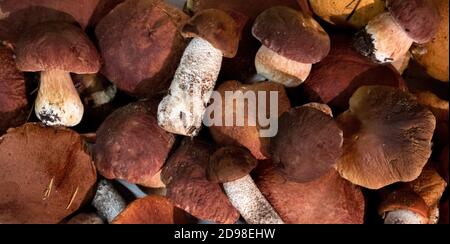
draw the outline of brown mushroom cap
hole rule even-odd
[[[387,197],[381,204],[378,209],[379,214],[384,218],[387,213],[398,210],[408,210],[419,215],[426,221],[429,217],[429,209],[427,205],[423,199],[416,193],[412,191],[397,190],[390,193]]]
[[[184,210],[194,216],[202,220],[225,224],[233,224],[238,220],[239,214],[230,202],[222,190],[219,184],[213,183],[207,180],[205,171],[206,167],[209,162],[210,146],[206,143],[196,140],[185,139],[180,147],[170,158],[163,169],[162,178],[167,188],[167,198],[176,206]]]
[[[10,130],[4,137],[0,138],[0,196],[0,223],[57,223],[78,209],[90,194],[91,189],[96,181],[96,172],[91,158],[86,152],[80,135],[68,129],[45,128],[38,124],[27,124],[21,127]]]
[[[183,211],[173,206],[166,198],[159,196],[149,196],[134,201],[128,205],[126,209],[121,212],[112,222],[112,224],[179,224],[186,223],[186,219]]]
[[[341,178],[334,169],[315,181],[304,183],[293,182],[286,179],[274,168],[270,166],[266,166],[266,168],[259,168],[255,182],[263,194],[275,209],[286,224],[362,224],[364,220],[364,212],[365,204],[363,195],[360,188]]]
[[[247,175],[255,168],[257,164],[257,160],[253,157],[249,150],[241,147],[230,146],[226,147],[223,147],[217,150],[211,155],[209,163],[206,170],[206,174],[209,181],[217,183],[225,183],[237,180]]]
[[[140,102],[131,104],[117,110],[108,117],[100,127],[97,133],[97,138],[95,148],[95,160],[96,166],[100,174],[109,179],[122,179],[131,183],[135,183],[143,185],[151,185],[153,178],[162,167],[175,141],[175,137],[158,126],[156,115],[156,103],[150,101],[148,102]]]
[[[64,224],[104,224],[104,222],[102,218],[95,213],[81,213],[73,217]]]
[[[27,109],[28,105],[25,80],[23,73],[17,70],[13,56],[14,56],[12,50],[4,45],[0,45],[0,136],[9,128],[18,126],[26,121],[27,117]]]
[[[196,13],[188,23],[186,23],[182,29],[183,36],[187,38],[198,37],[208,41],[213,46],[222,51],[223,55],[228,58],[233,58],[236,54],[238,49],[240,36],[240,27],[234,19],[224,11],[216,9],[209,9]]]
[[[432,0],[386,0],[387,7],[397,24],[399,24],[411,39],[418,43],[425,43],[431,40],[436,35],[440,21],[440,16],[438,10]]]
[[[260,14],[255,21],[252,31],[253,35],[265,46],[282,56],[298,62],[312,64],[320,61],[330,52],[330,39],[328,35],[318,23],[311,17],[299,11],[287,7],[277,6],[269,9]]]
[[[418,104],[413,95],[390,87],[380,86],[366,86],[358,89],[350,100],[350,109],[337,119],[344,132],[344,152],[337,167],[341,176],[356,184],[372,189],[378,189],[396,182],[407,182],[416,179],[421,173],[431,154],[431,141],[436,123],[435,118],[431,112],[423,106]]]
[[[95,47],[84,32],[79,28],[71,24],[62,22],[46,22],[35,26],[24,33],[17,44],[16,51],[16,62],[19,70],[27,72],[38,72],[48,70],[61,70],[66,72],[70,72],[82,74],[89,73],[97,73],[100,68],[100,57]]]
[[[279,120],[279,130],[277,135],[271,141],[271,149],[273,162],[287,179],[301,183],[312,181],[321,177],[331,170],[335,165],[342,153],[343,133],[332,117],[317,109],[309,107],[299,107],[292,109],[281,116]]]
[[[150,97],[168,88],[170,80],[173,76],[178,65],[186,45],[185,41],[178,30],[187,20],[187,16],[180,10],[159,0],[129,0],[117,6],[104,18],[98,24],[96,28],[96,35],[99,41],[99,45],[104,61],[104,65],[101,72],[120,89],[133,95],[144,97]]]

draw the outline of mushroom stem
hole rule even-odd
[[[71,127],[80,123],[84,112],[84,108],[77,91],[74,86],[71,77],[69,73],[61,70],[50,70],[41,72],[40,87],[36,100],[35,109],[36,116],[45,124],[51,126],[59,126],[59,125]]]
[[[159,126],[171,133],[189,136],[195,136],[199,133],[202,123],[202,119],[218,77],[223,57],[222,52],[214,47],[208,41],[197,37],[193,39],[185,50],[179,66],[176,72],[167,96],[162,101],[159,105],[158,112],[158,122]]]
[[[247,223],[252,224],[282,224],[284,223],[280,216],[276,212],[270,204],[262,194],[254,182],[250,175],[247,175],[235,181],[224,183],[223,186],[224,190],[233,206],[240,212],[241,216],[245,219]]]
[[[399,210],[392,211],[387,213],[384,223],[387,224],[425,224],[427,223],[427,219],[412,211],[403,209],[399,209]]]
[[[109,181],[105,180],[100,180],[96,193],[92,202],[92,204],[97,210],[99,215],[110,223],[126,208],[126,202],[119,193],[115,190],[113,185]]]
[[[263,76],[272,81],[283,84],[287,87],[294,87],[298,86],[304,82],[307,78],[311,72],[312,64],[307,64],[294,61],[284,57],[271,50],[263,45],[259,50],[257,54],[255,59],[255,63],[256,69],[258,74]]]
[[[366,27],[357,34],[354,43],[355,48],[363,55],[371,58],[380,63],[391,63],[403,58],[407,53],[414,42],[400,26],[395,21],[389,12],[385,12],[371,20]]]
[[[105,84],[104,80],[97,75],[99,74],[82,74],[84,75],[79,75],[81,82],[86,89],[89,95],[88,99],[93,102],[93,107],[99,107],[110,102],[114,99],[117,92],[116,86],[112,84]]]

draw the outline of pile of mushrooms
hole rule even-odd
[[[448,47],[448,0],[347,0],[337,1],[315,0],[80,0],[31,0],[23,1],[3,0],[0,6],[0,224],[305,224],[429,224],[448,223],[449,136]]]

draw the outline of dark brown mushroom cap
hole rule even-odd
[[[219,183],[224,183],[234,181],[239,179],[247,175],[255,168],[257,164],[257,160],[253,156],[248,149],[242,147],[228,146],[217,149],[211,156],[206,172],[208,180],[212,182]]]
[[[433,1],[429,0],[386,0],[387,7],[397,24],[399,24],[411,39],[418,43],[425,43],[431,40],[436,34],[438,30],[440,21],[440,16],[438,10]]]
[[[198,37],[207,41],[216,48],[222,51],[223,55],[228,58],[232,58],[236,55],[239,44],[241,26],[236,22],[232,17],[222,10],[214,9],[207,9],[195,14],[188,23],[186,23],[182,29],[183,36],[187,38]]]
[[[109,179],[122,179],[132,183],[140,184],[144,186],[150,184],[153,178],[162,167],[175,141],[175,136],[159,128],[156,117],[156,110],[157,104],[153,101],[130,104],[117,110],[108,117],[100,127],[97,133],[97,138],[95,148],[95,164],[100,174]]]
[[[17,70],[13,56],[14,55],[11,49],[5,46],[0,44],[0,135],[6,132],[7,129],[13,127],[18,126],[26,121],[27,117],[27,109],[28,105],[25,79],[23,73]]]
[[[167,89],[179,63],[187,42],[180,34],[179,29],[189,19],[183,12],[159,0],[129,0],[120,4],[98,23],[95,32],[104,61],[104,65],[101,72],[120,89],[130,94],[142,97],[150,97]]]
[[[67,224],[74,224],[78,225],[83,224],[90,224],[88,225],[97,224],[105,224],[104,220],[99,216],[95,213],[81,213],[77,215],[76,215],[66,222],[64,223]]]
[[[429,217],[429,209],[427,205],[423,199],[416,193],[412,191],[401,190],[397,190],[392,192],[383,200],[378,209],[378,214],[384,217],[388,212],[399,210],[408,210],[413,212],[421,216],[426,219],[430,218]]]
[[[112,224],[182,224],[187,223],[186,217],[183,211],[173,206],[166,198],[161,196],[154,195],[152,196],[148,196],[144,198],[138,199],[129,204],[126,209],[121,212],[112,222]]]
[[[292,109],[281,116],[279,120],[279,129],[278,133],[271,141],[271,149],[273,162],[287,179],[301,183],[312,181],[319,178],[331,170],[334,166],[342,153],[343,135],[342,131],[332,117],[317,109],[309,107],[300,107]]]
[[[79,28],[71,24],[62,22],[47,22],[36,25],[23,34],[17,44],[16,51],[16,62],[19,70],[27,72],[38,72],[48,70],[62,70],[68,72],[83,74],[90,73],[97,73],[100,68],[100,57],[95,47],[84,32]]]
[[[258,167],[256,180],[255,181],[258,187],[286,224],[362,224],[364,220],[364,212],[365,206],[364,197],[360,188],[341,178],[335,170],[329,172],[320,178],[314,181],[306,183],[299,183],[287,180],[272,166]]]
[[[223,192],[219,184],[211,182],[207,180],[205,170],[208,163],[211,150],[210,145],[204,142],[196,140],[185,139],[175,153],[172,155],[163,169],[162,176],[162,181],[166,184],[167,192],[166,196],[174,205],[184,210],[199,219],[224,224],[233,224],[238,220],[239,214]]]
[[[280,55],[292,60],[303,63],[317,63],[327,56],[330,50],[330,39],[328,35],[323,29],[312,17],[291,8],[278,6],[269,9],[260,14],[255,21],[252,31],[253,34],[262,44]]]
[[[0,138],[0,196],[0,223],[57,223],[77,210],[91,193],[90,192],[96,181],[96,171],[91,158],[84,148],[84,144],[79,134],[67,129],[45,128],[38,124],[27,124],[21,127],[10,130],[4,137]]]
[[[431,154],[431,141],[436,123],[435,117],[428,109],[417,103],[412,94],[406,93],[391,87],[379,86],[366,86],[358,89],[350,100],[350,109],[337,119],[344,132],[344,152],[337,167],[342,177],[356,184],[372,189],[378,189],[396,182],[408,182],[418,178]]]

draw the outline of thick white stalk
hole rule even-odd
[[[403,210],[399,209],[401,210],[390,211],[392,212],[387,213],[384,223],[387,224],[426,224],[427,220],[423,217],[411,211],[407,210]]]
[[[105,180],[101,180],[98,184],[97,190],[93,200],[91,204],[97,209],[99,215],[108,221],[110,224],[127,206],[125,201],[119,193],[115,190],[113,185],[109,181]]]

